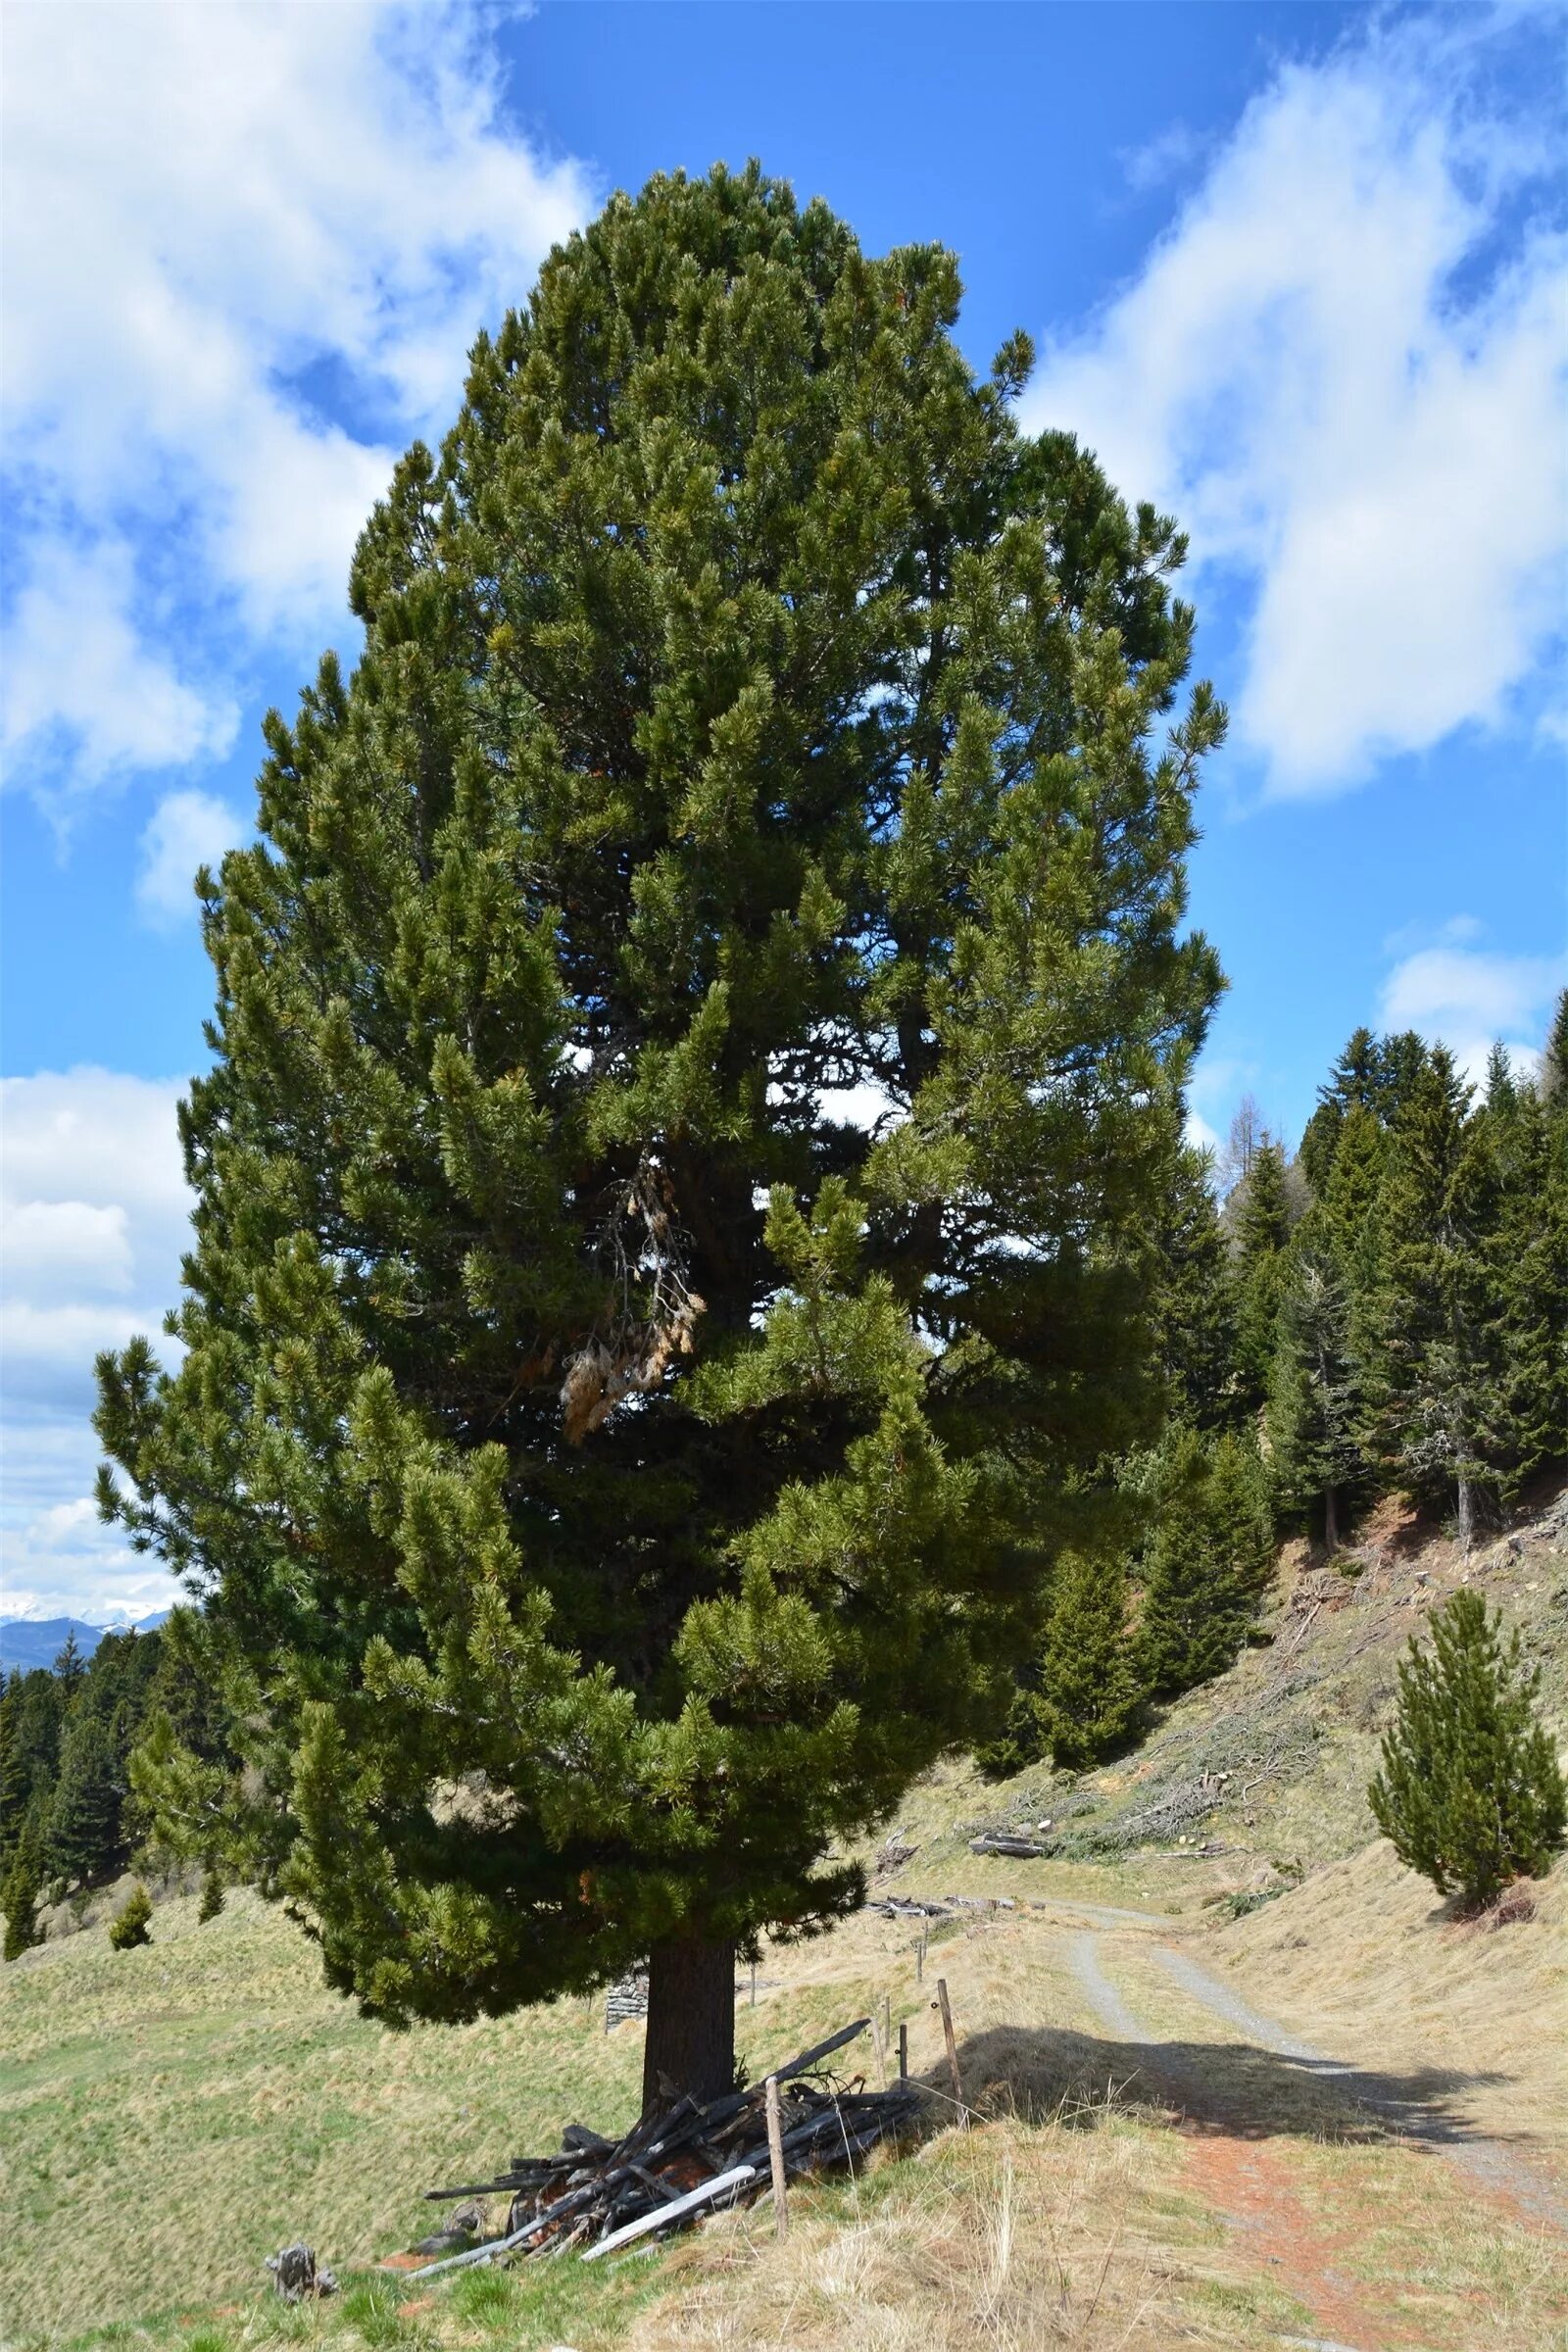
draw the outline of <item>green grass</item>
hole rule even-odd
[[[45,1945],[0,1975],[0,2132],[9,2157],[3,2334],[56,2338],[165,2306],[172,2290],[200,2306],[251,2289],[267,2254],[303,2235],[336,2268],[373,2261],[437,2227],[438,2210],[420,2202],[423,2187],[488,2179],[514,2153],[552,2148],[570,2119],[612,2132],[629,2125],[639,2104],[642,2043],[636,2025],[603,2032],[603,2002],[570,2001],[471,2027],[419,2027],[398,2034],[368,2022],[321,1984],[316,1952],[280,1913],[241,1891],[217,1920],[198,1927],[194,1896],[158,1905],[151,1946],[114,1954],[101,1929]],[[872,2004],[882,1978],[839,1973],[829,1983],[802,1982],[738,2010],[737,2043],[758,2070]]]
[[[299,2344],[335,2352],[460,2352],[483,2345],[656,2348],[682,2342],[682,2297],[699,2293],[724,2344],[766,2345],[788,2302],[754,2230],[726,2272],[727,2225],[621,2264],[535,2263],[420,2285],[369,2267],[436,2225],[423,2187],[490,2177],[513,2153],[553,2147],[569,2119],[613,2132],[636,2112],[641,2030],[603,2031],[603,2005],[568,2002],[477,2026],[388,2032],[322,1987],[316,1952],[281,1914],[241,1891],[216,1921],[198,1926],[194,1895],[158,1903],[150,1947],[114,1954],[101,1922],[0,1970],[0,2142],[6,2157],[0,2346],[146,2346],[149,2352],[249,2352]],[[1372,1849],[1225,1928],[1203,1898],[1246,1883],[1250,1853],[1328,1857],[1355,1841],[1379,1697],[1415,1612],[1400,1601],[1413,1562],[1369,1600],[1320,1614],[1295,1657],[1286,1713],[1317,1724],[1307,1765],[1243,1817],[1230,1802],[1214,1818],[1233,1854],[1211,1863],[1147,1851],[1041,1863],[972,1856],[967,1838],[984,1823],[1053,1816],[1064,1787],[1047,1771],[989,1787],[966,1762],[945,1766],[910,1792],[895,1826],[916,1854],[881,1886],[916,1893],[1008,1893],[1177,1914],[1262,2008],[1314,2012],[1344,1979],[1342,2010],[1307,2028],[1349,2055],[1384,1976],[1432,2055],[1437,2032],[1504,2053],[1517,2101],[1526,2074],[1504,2033],[1512,1984],[1520,2049],[1562,1997],[1559,1976],[1525,1970],[1558,1914],[1471,1949],[1431,1927],[1430,1909]],[[1047,2132],[1062,2035],[1081,2052],[1104,2051],[1048,1916],[1026,1911],[932,1924],[924,1985],[915,1985],[913,1926],[865,1915],[819,1943],[766,1956],[761,1975],[784,1983],[737,2012],[737,2042],[753,2073],[890,1997],[894,2022],[908,2021],[916,2072],[939,2065],[933,1978],[946,1975],[974,2064],[1028,2078],[1005,2144],[1039,2182],[1038,2225],[1054,2230],[1081,2173],[1116,2154],[1152,2269],[1205,2341],[1266,2341],[1267,2297],[1238,2278],[1178,2189],[1180,2145],[1152,2114],[1117,2119],[1110,2154],[1085,2154],[1094,2133]],[[812,2192],[803,2232],[824,2277],[834,2272],[835,2232],[886,2227],[879,2292],[892,2312],[922,2256],[921,2211],[954,2238],[959,2284],[987,2262],[984,2213],[963,2203],[962,2158],[938,2148],[857,2188]],[[1401,2161],[1431,2180],[1434,2204],[1417,2219],[1444,2231],[1425,2279],[1406,2262],[1411,2292],[1502,2299],[1516,2251],[1506,2230],[1456,2230],[1437,2162],[1322,2145],[1323,2196],[1354,2171],[1368,2211],[1391,2208],[1389,2259],[1409,2233],[1397,2213]],[[1252,1651],[1209,1693],[1182,1702],[1144,1750],[1097,1777],[1106,1813],[1131,1806],[1202,1750],[1208,1728],[1278,1680],[1279,1653]],[[1560,1550],[1488,1568],[1488,1582],[1549,1661],[1549,1706],[1561,1703],[1567,1589]],[[1157,2031],[1224,2043],[1223,2033],[1185,2010],[1133,1931],[1107,1938],[1128,1995]],[[302,2235],[338,2271],[344,2292],[319,2307],[288,2312],[265,2286],[264,2257]],[[943,2352],[941,2285],[906,2316],[917,2352]],[[1073,2261],[1092,2283],[1103,2249],[1091,2198]],[[1311,2130],[1291,2141],[1304,2190],[1318,2162]],[[800,2312],[833,2310],[833,2291],[806,2280]],[[1539,2298],[1514,2330],[1538,2343]],[[1440,1560],[1431,1597],[1457,1573]]]

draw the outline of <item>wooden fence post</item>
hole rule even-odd
[[[777,2075],[770,2075],[765,2082],[765,2109],[775,2219],[776,2239],[784,2239],[788,2232],[787,2194],[783,2151],[779,2086]]]
[[[967,2128],[968,2116],[962,2100],[961,2084],[951,2007],[946,1980],[939,1978],[937,1985],[938,1995],[944,2031],[953,2096],[959,2124]]]
[[[906,2022],[901,2022],[899,2029],[899,2074],[901,2082],[907,2080],[908,2068],[908,2042]]]

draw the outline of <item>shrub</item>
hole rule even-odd
[[[122,1909],[111,1923],[109,1933],[111,1944],[117,1951],[150,1943],[149,1924],[152,1914],[152,1905],[146,1887],[138,1882]]]
[[[209,1865],[203,1876],[198,1913],[198,1924],[205,1924],[220,1915],[224,1907],[224,1891],[220,1874],[215,1866]]]
[[[1467,1911],[1484,1907],[1515,1876],[1543,1874],[1562,1840],[1568,1814],[1568,1792],[1551,1742],[1533,1713],[1540,1671],[1523,1667],[1518,1631],[1504,1646],[1500,1626],[1478,1594],[1462,1589],[1433,1617],[1429,1649],[1412,1638],[1408,1657],[1399,1664],[1396,1717],[1382,1742],[1382,1767],[1368,1788],[1371,1810],[1403,1862],[1427,1876],[1442,1893],[1458,1892]]]

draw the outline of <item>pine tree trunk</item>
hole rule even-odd
[[[1474,1530],[1474,1493],[1472,1483],[1467,1476],[1461,1475],[1458,1480],[1458,1531],[1462,1557],[1468,1557],[1472,1544]]]
[[[1331,1485],[1325,1490],[1325,1545],[1331,1555],[1338,1550],[1340,1540],[1339,1532],[1336,1489]]]
[[[650,1955],[648,2011],[643,2084],[644,2114],[669,2103],[661,2079],[705,2102],[732,2089],[734,2079],[734,1943],[682,1938],[656,1945]]]

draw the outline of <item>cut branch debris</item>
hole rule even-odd
[[[797,2055],[764,2081],[704,2104],[687,2095],[643,2118],[616,2143],[574,2124],[567,2127],[556,2156],[517,2159],[489,2181],[426,2191],[432,2201],[511,2192],[505,2228],[487,2241],[419,2269],[420,2278],[515,2254],[560,2253],[576,2246],[585,2260],[692,2220],[704,2210],[750,2198],[793,2176],[857,2165],[880,2141],[908,2131],[922,2103],[922,2087],[906,2078],[879,2091],[866,2090],[862,2076],[844,2082],[825,2072],[823,2063],[867,2030],[871,2020],[862,2018]]]

